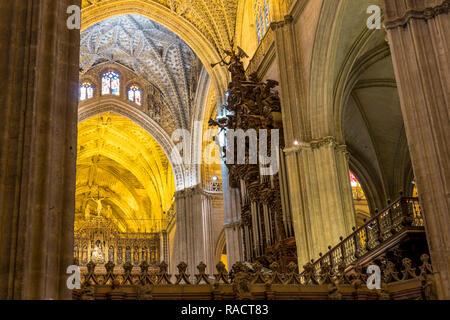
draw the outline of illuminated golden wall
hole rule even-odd
[[[112,219],[122,232],[156,232],[165,227],[165,212],[170,209],[175,189],[173,172],[170,163],[160,145],[143,129],[133,122],[123,117],[112,113],[108,113],[88,119],[79,125],[78,142],[75,228],[79,227],[80,223],[96,216],[99,211],[102,216]]]

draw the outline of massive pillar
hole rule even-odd
[[[320,252],[324,253],[328,252],[328,246],[335,246],[339,241],[339,237],[344,237],[352,232],[352,227],[357,225],[353,206],[348,167],[347,153],[344,146],[338,145],[332,137],[310,142],[302,142],[296,147],[285,149],[287,167],[288,181],[298,255],[299,265],[302,266],[312,259],[317,259]]]
[[[73,233],[74,213],[78,85],[79,49],[79,30],[69,30],[66,25],[67,9],[70,5],[80,5],[81,0],[42,0],[38,1],[16,0],[1,0],[0,5],[0,68],[2,93],[0,97],[0,253],[0,299],[59,299],[70,298],[70,293],[66,286],[66,268],[73,263]]]
[[[176,272],[176,266],[182,261],[188,264],[188,273],[192,276],[197,273],[197,267],[200,262],[204,262],[207,266],[207,273],[211,274],[214,273],[215,267],[214,263],[215,253],[214,241],[212,237],[211,200],[210,196],[204,193],[200,186],[178,192],[175,194],[176,212],[176,232],[170,268],[172,273]]]
[[[425,218],[425,223],[433,266],[436,272],[439,298],[450,299],[450,153],[449,147],[450,135],[449,111],[450,107],[450,74],[449,63],[450,41],[450,19],[448,13],[450,0],[385,0],[385,23],[388,35],[401,102],[402,110],[415,177]]]
[[[300,269],[306,263],[312,259],[317,259],[320,252],[324,253],[328,251],[328,246],[338,244],[340,235],[344,237],[352,232],[352,227],[356,225],[349,175],[348,161],[345,146],[339,144],[334,137],[322,137],[312,140],[309,131],[311,125],[307,116],[306,93],[304,86],[305,80],[301,73],[302,67],[300,51],[296,43],[296,36],[292,16],[286,16],[284,21],[272,24],[275,34],[275,40],[280,79],[280,96],[282,104],[283,124],[286,145],[285,154],[286,168],[281,173],[281,180],[285,186],[284,190],[288,190],[289,201],[285,201],[286,195],[282,195],[284,201],[289,202],[293,220]]]
[[[241,211],[240,204],[239,189],[230,187],[229,181],[228,170],[224,164],[222,168],[224,203],[225,222],[224,224],[226,241],[228,266],[230,267],[239,261],[243,261],[242,242],[240,232],[240,219]]]

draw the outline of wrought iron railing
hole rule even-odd
[[[418,198],[402,197],[377,214],[358,229],[353,228],[354,232],[344,239],[340,238],[341,242],[333,248],[329,247],[330,250],[325,255],[319,254],[320,258],[316,261],[312,260],[312,266],[315,270],[319,274],[321,269],[324,265],[330,266],[331,270],[336,271],[341,268],[354,264],[364,256],[374,251],[382,245],[386,243],[397,234],[409,229],[423,229],[424,225],[423,218]]]

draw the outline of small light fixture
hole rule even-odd
[[[299,144],[298,140],[296,140],[293,142],[294,146],[299,146]]]
[[[212,176],[212,181],[217,181],[220,179],[216,176]]]

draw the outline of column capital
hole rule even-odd
[[[241,221],[239,220],[241,219],[233,221],[232,222],[228,222],[224,223],[223,227],[226,229],[230,229],[230,228],[232,229],[240,226]]]
[[[197,185],[189,188],[188,188],[175,192],[175,198],[182,198],[195,194],[202,194],[204,193],[202,188],[200,184]]]
[[[293,15],[285,15],[283,20],[279,21],[272,22],[270,25],[270,28],[274,31],[276,31],[278,29],[282,28],[287,25],[291,24],[294,20],[292,16]]]
[[[427,20],[433,19],[437,16],[441,14],[448,14],[450,4],[450,0],[434,0],[430,1],[431,5],[427,7],[417,5],[411,8],[411,4],[405,0],[401,0],[395,1],[389,0],[389,2],[385,0],[385,10],[386,18],[385,25],[386,29],[393,29],[401,27],[405,27],[412,19]]]
[[[332,147],[339,151],[343,151],[343,152],[347,153],[347,149],[346,145],[338,143],[335,137],[331,136],[327,136],[329,137],[324,137],[319,139],[315,139],[308,142],[299,142],[298,146],[289,147],[291,148],[286,148],[283,150],[285,154],[297,153],[301,151],[306,149],[309,150],[320,149],[323,147]]]

